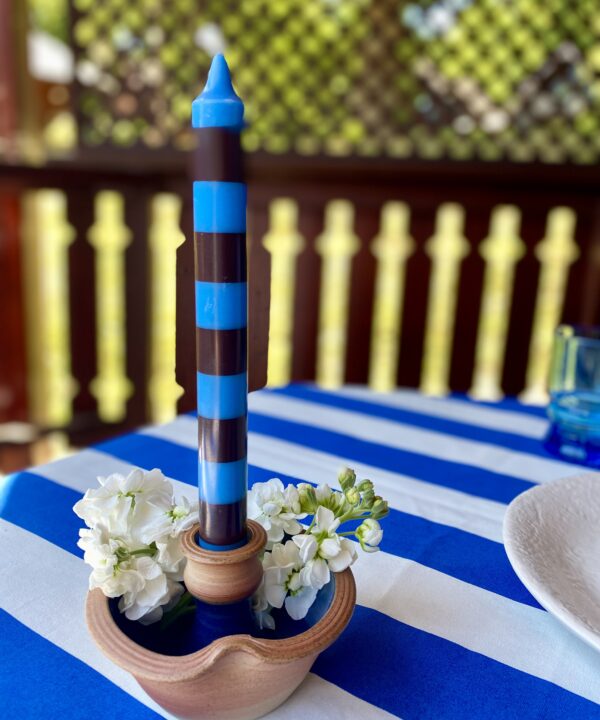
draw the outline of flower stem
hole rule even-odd
[[[196,605],[193,596],[186,590],[180,598],[176,605],[168,611],[164,613],[160,625],[160,630],[163,631],[169,627],[180,618],[196,610]]]
[[[156,548],[148,547],[149,548],[144,548],[128,552],[130,556],[144,556],[153,557],[156,552]]]

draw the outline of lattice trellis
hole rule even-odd
[[[345,155],[591,163],[600,157],[600,20],[596,0],[417,0],[237,0],[136,0],[72,0],[81,141],[85,146],[127,146],[189,148],[194,140],[188,129],[190,101],[202,85],[212,53],[225,49],[238,87],[246,102],[249,125],[244,140],[247,151],[332,155]]]

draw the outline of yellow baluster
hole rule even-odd
[[[281,386],[290,382],[292,366],[295,278],[297,257],[304,247],[304,240],[297,230],[297,204],[291,199],[278,199],[272,202],[270,209],[270,229],[263,239],[263,245],[269,251],[271,258],[271,292],[268,361],[268,386]]]
[[[432,259],[432,266],[429,290],[422,373],[420,389],[424,394],[439,396],[446,394],[449,390],[448,382],[452,349],[456,305],[461,261],[469,254],[469,244],[463,235],[464,211],[459,204],[444,204],[438,209],[435,235],[426,243],[426,252]]]
[[[66,426],[72,418],[72,403],[77,387],[71,373],[69,297],[68,246],[74,241],[74,231],[67,221],[66,197],[63,192],[52,190],[39,190],[26,193],[23,200],[23,225],[24,275],[29,403],[32,419],[39,424],[52,427]]]
[[[159,194],[154,197],[152,204],[152,216],[149,237],[151,260],[151,277],[150,374],[148,390],[150,417],[153,422],[166,422],[175,417],[177,410],[177,400],[183,393],[183,389],[176,381],[175,371],[176,345],[176,265],[177,249],[186,240],[179,227],[181,208],[181,201],[177,196],[170,194]]]
[[[352,258],[360,248],[360,241],[353,231],[354,208],[350,202],[337,200],[329,203],[326,209],[324,233],[316,239],[316,251],[322,258],[318,338],[317,339],[317,383],[323,387],[334,388],[344,384],[344,375],[349,307],[349,294]]]
[[[525,253],[525,245],[519,237],[520,219],[520,210],[513,206],[500,206],[494,209],[491,220],[490,234],[481,244],[479,252],[486,263],[476,349],[473,382],[469,395],[480,400],[496,401],[503,397],[501,383],[514,280],[515,266]]]
[[[379,391],[388,391],[396,387],[396,382],[403,302],[406,261],[414,251],[414,242],[408,233],[410,213],[407,205],[400,202],[389,202],[383,207],[381,221],[381,232],[373,241],[372,251],[377,260],[377,265],[374,294],[373,322],[372,327],[369,372],[369,386]]]
[[[131,234],[124,222],[124,200],[118,192],[104,191],[97,194],[95,200],[95,221],[88,234],[88,240],[95,250],[96,312],[97,373],[90,385],[90,391],[97,401],[99,417],[106,422],[118,422],[124,419],[126,414],[126,402],[134,389],[126,376],[125,279],[125,250],[131,239]]]
[[[579,250],[574,239],[576,217],[574,211],[565,207],[557,207],[549,212],[546,229],[546,236],[536,247],[535,254],[541,265],[540,275],[535,307],[526,378],[526,386],[520,398],[524,403],[544,405],[548,400],[547,385],[551,359],[553,335],[560,320],[565,297],[569,268],[579,255]]]

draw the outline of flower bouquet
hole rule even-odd
[[[99,479],[99,487],[88,491],[73,509],[88,526],[80,531],[79,545],[84,551],[84,559],[92,568],[86,611],[89,630],[102,651],[117,664],[131,673],[151,697],[173,714],[184,718],[249,720],[261,716],[281,704],[301,682],[320,652],[334,642],[351,618],[355,601],[355,584],[349,567],[356,561],[359,546],[367,553],[376,552],[383,536],[379,521],[388,511],[387,503],[376,494],[371,480],[358,481],[354,472],[346,468],[337,479],[342,491],[305,484],[284,486],[278,478],[253,485],[248,497],[249,525],[260,531],[261,539],[256,551],[265,546],[256,567],[262,566],[262,578],[252,599],[223,609],[202,603],[188,592],[181,581],[195,563],[188,551],[195,542],[197,508],[185,499],[175,497],[172,485],[159,470],[134,470],[128,476],[114,475]],[[249,617],[243,628],[214,634],[209,641],[198,642],[195,626],[216,624],[235,608]],[[185,650],[168,651],[169,642],[148,642],[148,637],[178,637],[185,638]],[[243,555],[247,546],[228,552],[199,551],[218,564],[222,558]]]
[[[284,487],[279,478],[255,484],[249,492],[248,503],[248,516],[262,525],[267,532],[268,544],[262,559],[263,581],[253,599],[253,605],[260,628],[276,629],[271,610],[283,606],[293,620],[303,619],[316,599],[318,591],[330,582],[331,572],[342,572],[353,564],[357,557],[356,543],[349,539],[355,537],[365,552],[376,552],[384,534],[378,521],[388,513],[388,503],[376,495],[371,480],[364,480],[357,484],[356,473],[346,468],[337,478],[343,492],[333,491],[327,484],[316,488],[306,483]],[[352,524],[355,528],[340,532],[340,525]],[[310,519],[307,525],[300,522]]]
[[[88,526],[81,530],[78,545],[84,552],[84,561],[92,567],[89,584],[90,591],[99,587],[107,598],[119,598],[118,609],[129,619],[146,625],[161,621],[164,626],[195,607],[182,582],[185,559],[179,543],[180,534],[192,526],[197,515],[197,506],[175,497],[172,485],[157,468],[148,472],[136,468],[127,477],[117,474],[98,478],[100,487],[88,490],[73,510]],[[262,525],[267,533],[267,545],[262,557],[263,579],[252,603],[259,629],[276,629],[271,610],[283,607],[294,621],[305,618],[319,591],[330,581],[331,572],[338,573],[351,566],[357,558],[357,544],[349,539],[353,536],[365,552],[376,552],[384,534],[378,521],[388,513],[387,502],[375,494],[371,480],[357,482],[355,471],[345,468],[337,479],[343,491],[334,491],[327,485],[315,487],[306,483],[286,486],[277,478],[253,485],[248,496],[248,516]],[[339,531],[345,524],[354,525],[353,529]]]

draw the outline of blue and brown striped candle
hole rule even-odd
[[[227,64],[222,54],[213,58],[205,88],[192,104],[192,126],[196,129],[198,146],[193,193],[194,218],[197,379],[197,397],[199,444],[200,546],[214,550],[232,549],[246,542],[247,445],[247,274],[246,251],[246,186],[244,182],[240,135],[243,125],[244,105],[233,89]]]

